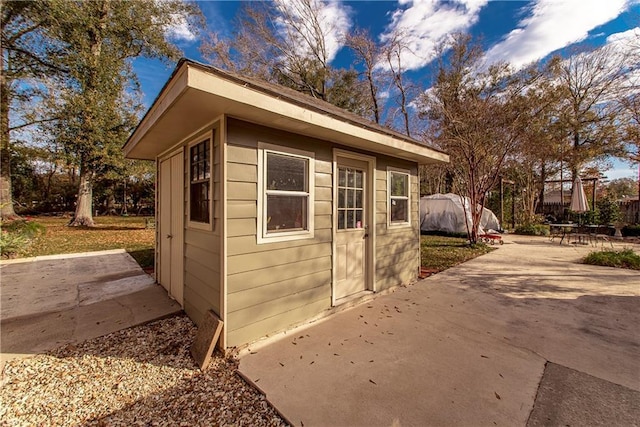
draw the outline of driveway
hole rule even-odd
[[[637,327],[640,322],[640,275],[635,271],[582,265],[576,262],[594,248],[553,243],[544,238],[508,236],[504,245],[496,251],[406,287],[282,336],[280,340],[248,350],[241,359],[240,372],[264,392],[269,400],[293,425],[528,425],[637,425],[640,421],[640,341]]]
[[[38,353],[68,343],[79,342],[172,314],[180,311],[180,306],[168,297],[166,291],[154,283],[154,279],[143,272],[133,258],[124,250],[107,251],[60,255],[5,261],[0,262],[0,318],[1,324],[0,365],[9,359]]]

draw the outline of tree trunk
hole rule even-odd
[[[69,226],[86,226],[90,227],[94,226],[94,223],[92,215],[92,173],[85,170],[85,167],[81,165],[80,170],[80,180],[75,216],[69,224]]]
[[[9,90],[4,73],[0,73],[0,136],[1,140],[0,155],[0,214],[2,221],[9,220],[19,219],[14,210],[12,195],[11,174],[9,119]],[[5,62],[4,53],[0,47],[0,56],[2,61]],[[5,70],[4,63],[2,69]]]

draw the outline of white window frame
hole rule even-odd
[[[313,238],[314,234],[315,166],[315,153],[291,148],[283,146],[259,142],[258,145],[258,197],[257,244],[297,240]],[[307,197],[307,230],[296,230],[273,233],[269,233],[267,229],[267,194],[298,195]],[[270,153],[285,156],[300,158],[308,162],[307,175],[308,192],[298,192],[269,190],[266,188],[267,180],[267,155]]]
[[[187,227],[190,228],[208,231],[213,231],[214,217],[213,218],[214,210],[214,160],[213,156],[214,146],[214,139],[216,136],[217,129],[215,128],[202,134],[187,144],[186,156],[186,161],[188,170],[187,179]],[[209,183],[209,222],[203,222],[191,220],[191,148],[205,141],[209,144],[209,164],[210,168]]]
[[[411,174],[409,170],[391,167],[387,167],[387,224],[389,228],[411,227]],[[400,200],[407,200],[407,220],[402,222],[392,222],[391,215],[391,205],[393,199]],[[407,196],[392,196],[391,191],[392,174],[407,175]]]

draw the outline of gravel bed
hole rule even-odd
[[[206,372],[200,371],[190,355],[189,348],[195,336],[196,326],[183,315],[124,330],[74,345],[67,345],[51,352],[24,359],[7,362],[3,371],[0,390],[0,425],[15,426],[45,425],[50,426],[94,425],[101,426],[163,426],[226,425],[285,426],[285,422],[268,403],[262,394],[248,384],[236,373],[238,361],[216,354]]]

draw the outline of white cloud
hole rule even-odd
[[[429,0],[399,0],[400,8],[391,14],[391,22],[384,33],[380,36],[381,42],[387,42],[396,35],[400,35],[406,48],[401,51],[401,60],[404,68],[408,70],[420,69],[431,62],[436,56],[436,47],[452,33],[466,31],[477,21],[480,10],[487,4],[489,0],[462,0],[455,2],[445,2]]]
[[[614,33],[608,36],[606,40],[607,44],[613,44],[623,46],[628,45],[630,42],[636,46],[640,46],[640,27],[635,27],[623,32],[618,33]]]
[[[617,53],[627,66],[628,70],[626,77],[626,86],[628,91],[637,92],[640,90],[640,27],[636,27],[623,32],[611,34],[606,41],[606,46],[610,46],[614,53]]]
[[[196,35],[192,32],[188,23],[185,17],[180,15],[175,15],[173,18],[173,24],[166,29],[167,36],[171,39],[178,41],[186,41],[191,42],[196,40]]]
[[[309,0],[310,9],[306,7],[305,2],[298,0],[276,0],[276,5],[282,15],[278,24],[283,36],[287,37],[298,53],[304,55],[309,55],[311,50],[309,44],[305,39],[313,43],[316,38],[314,34],[313,21],[309,18],[311,14],[315,14],[320,31],[323,36],[326,53],[326,59],[328,63],[334,60],[338,52],[344,45],[344,39],[351,27],[351,21],[349,17],[349,9],[337,0]]]
[[[485,60],[487,64],[503,61],[509,62],[517,68],[544,57],[555,50],[586,39],[589,31],[612,20],[625,11],[629,4],[628,0],[538,0],[531,9],[531,14],[520,22],[518,27],[512,31],[500,42],[495,45],[486,53]]]

